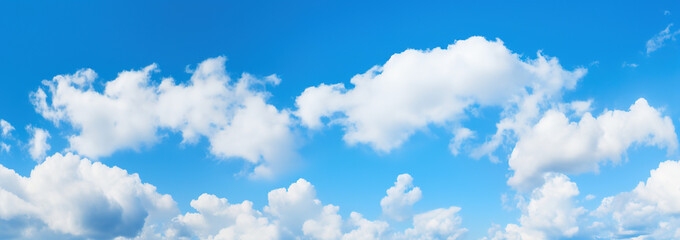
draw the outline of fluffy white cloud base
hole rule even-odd
[[[680,161],[666,161],[660,163],[659,167],[650,171],[650,177],[644,182],[640,182],[633,190],[602,199],[601,204],[595,210],[589,211],[579,206],[576,197],[580,194],[576,184],[572,182],[564,174],[548,173],[544,175],[545,183],[540,187],[533,190],[527,204],[521,196],[518,206],[522,212],[520,219],[520,224],[508,224],[504,229],[497,225],[490,229],[488,239],[556,239],[562,238],[633,239],[680,239],[680,189],[677,184],[680,180]]]
[[[596,118],[589,113],[584,113],[579,122],[571,122],[563,112],[556,110],[548,110],[535,125],[520,135],[510,157],[509,162],[510,169],[514,171],[508,182],[511,186],[524,190],[532,189],[542,184],[544,174],[548,172],[555,172],[569,174],[574,174],[586,172],[597,172],[600,164],[606,161],[618,163],[621,157],[632,144],[641,144],[666,148],[669,153],[676,150],[678,144],[674,126],[670,117],[662,115],[660,111],[650,106],[645,99],[640,98],[632,105],[628,111],[615,110],[605,111]]]
[[[540,187],[533,190],[530,198],[528,204],[520,202],[519,206],[522,212],[520,219],[520,225],[514,224],[509,224],[502,230],[497,227],[490,230],[490,238],[495,240],[504,239],[520,240],[521,239],[550,239],[567,238],[572,237],[579,233],[580,217],[586,213],[585,208],[576,206],[575,198],[579,193],[578,187],[566,175],[549,173],[544,175],[545,183]]]
[[[609,220],[601,225],[610,227],[605,229],[603,238],[618,238],[635,236],[641,239],[676,239],[680,238],[680,195],[680,161],[666,161],[659,164],[658,168],[650,171],[650,176],[646,182],[641,182],[630,192],[621,193],[615,196],[604,198],[600,206],[592,214],[599,217],[605,217]]]
[[[137,174],[129,174],[124,170],[84,159],[72,154],[61,155],[57,153],[35,167],[29,177],[22,177],[12,170],[0,165],[0,228],[0,238],[44,239],[49,238],[74,238],[109,239],[120,236],[125,237],[133,237],[138,235],[146,225],[164,221],[177,213],[176,204],[170,196],[157,193],[154,186],[141,182]]]
[[[457,207],[437,209],[415,215],[413,219],[413,227],[402,231],[391,229],[387,221],[376,220],[372,221],[365,219],[360,213],[351,212],[349,219],[345,220],[338,213],[340,207],[330,204],[324,205],[316,197],[316,191],[313,185],[302,178],[287,188],[275,189],[268,194],[269,204],[261,211],[253,210],[251,201],[246,201],[236,204],[229,204],[226,199],[203,193],[197,200],[192,201],[191,205],[198,212],[178,216],[173,220],[174,226],[166,231],[167,237],[184,238],[197,237],[201,239],[298,239],[302,238],[319,239],[427,239],[456,239],[468,230],[460,227],[462,220],[457,214],[461,209]],[[396,191],[406,191],[400,188],[406,181],[410,184],[412,178],[407,174],[401,174],[392,189],[401,189],[387,192],[394,195]]]
[[[477,151],[477,155],[487,154],[496,148],[507,131],[514,130],[538,114],[538,110],[547,100],[560,95],[561,91],[573,88],[586,71],[580,68],[573,71],[564,70],[555,58],[547,58],[539,53],[536,59],[524,59],[508,50],[500,40],[488,41],[482,37],[472,37],[466,40],[460,40],[444,49],[438,48],[427,50],[409,50],[393,55],[383,66],[375,66],[365,73],[354,76],[351,80],[353,88],[347,89],[343,83],[328,85],[324,84],[308,88],[295,100],[298,107],[296,114],[308,128],[318,128],[323,125],[322,118],[328,118],[332,124],[342,125],[345,129],[344,140],[350,144],[360,143],[367,144],[379,151],[387,152],[399,146],[415,132],[431,125],[455,127],[457,121],[466,116],[466,110],[478,106],[500,106],[506,109],[506,118],[498,124],[499,130],[493,141]]]
[[[144,145],[150,145],[158,141],[158,130],[165,129],[181,132],[185,143],[195,143],[201,135],[210,140],[210,152],[219,157],[241,157],[256,166],[253,173],[254,177],[267,177],[272,175],[274,169],[282,169],[287,165],[283,163],[294,155],[294,139],[291,129],[290,114],[266,103],[269,93],[256,89],[266,84],[277,84],[281,81],[274,75],[259,79],[245,73],[235,82],[226,73],[224,56],[205,60],[197,66],[188,82],[178,84],[171,78],[165,78],[157,85],[151,81],[151,73],[157,71],[157,65],[153,64],[142,69],[121,72],[116,79],[106,82],[101,93],[92,86],[97,75],[92,69],[82,69],[71,75],[59,75],[43,83],[47,88],[47,92],[40,88],[30,96],[37,112],[56,123],[66,122],[79,132],[69,137],[70,149],[89,157],[107,156],[120,149],[137,149]]]

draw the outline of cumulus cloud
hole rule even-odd
[[[225,57],[216,57],[201,62],[193,72],[188,82],[177,83],[171,78],[164,78],[158,85],[151,81],[151,74],[158,71],[155,63],[139,70],[122,71],[114,80],[106,82],[102,92],[92,87],[97,75],[92,69],[82,69],[71,75],[59,75],[50,80],[43,81],[47,91],[40,88],[31,94],[32,103],[38,113],[57,124],[65,121],[79,132],[68,137],[70,149],[89,157],[109,156],[116,151],[126,149],[136,150],[143,146],[150,146],[159,140],[159,131],[164,129],[181,132],[184,143],[195,143],[202,136],[210,140],[210,151],[213,155],[224,158],[238,157],[246,160],[255,166],[254,177],[267,177],[273,175],[273,169],[281,169],[286,166],[283,162],[293,156],[294,137],[292,133],[290,114],[266,103],[269,93],[257,89],[266,84],[278,84],[281,80],[274,75],[260,79],[245,73],[237,80],[231,79],[225,69]]]
[[[675,37],[679,34],[680,34],[680,30],[671,31],[673,24],[671,23],[663,30],[650,39],[646,42],[646,52],[648,55],[653,52],[664,46],[667,41],[670,40],[675,41]]]
[[[577,185],[571,181],[568,177],[562,174],[549,173],[543,175],[545,183],[540,187],[533,190],[528,204],[521,206],[522,214],[520,218],[520,225],[514,224],[509,224],[503,229],[492,229],[490,239],[554,239],[566,237],[572,237],[579,233],[580,227],[579,228],[580,219],[586,212],[585,208],[576,206],[575,197],[579,195],[579,191]]]
[[[349,223],[356,228],[355,229],[343,235],[342,240],[363,240],[384,239],[383,235],[389,227],[388,223],[383,221],[371,221],[364,219],[362,215],[356,212],[351,212]]]
[[[12,130],[13,131],[15,129],[10,123],[3,119],[0,119],[0,125],[1,135],[2,137],[6,137],[10,136]]]
[[[43,129],[30,126],[27,126],[27,130],[32,136],[28,143],[29,149],[29,153],[32,159],[36,161],[42,161],[45,157],[47,152],[52,147],[47,143],[47,139],[50,138],[50,133]]]
[[[525,59],[507,49],[501,40],[489,41],[481,37],[472,37],[466,40],[458,41],[444,49],[418,50],[410,49],[394,55],[382,66],[375,66],[365,73],[354,76],[350,81],[354,88],[347,89],[343,83],[329,85],[325,84],[308,88],[296,99],[297,114],[304,126],[315,129],[324,125],[323,120],[328,119],[331,124],[339,124],[345,128],[344,140],[350,144],[360,143],[369,145],[377,151],[386,152],[398,147],[414,133],[431,125],[440,126],[457,125],[458,120],[465,118],[469,109],[478,106],[500,106],[506,109],[507,120],[501,125],[495,141],[479,151],[479,155],[486,154],[496,148],[503,134],[521,121],[535,115],[532,110],[548,99],[560,95],[561,90],[573,88],[586,71],[580,68],[573,71],[564,70],[555,58],[548,58],[539,53],[535,59]]]
[[[397,181],[393,187],[391,187],[386,191],[387,195],[381,200],[380,204],[385,215],[398,221],[402,221],[409,217],[411,213],[411,206],[421,199],[422,195],[421,191],[419,187],[414,187],[412,183],[413,179],[409,174],[402,174],[398,176]]]
[[[647,100],[640,98],[632,105],[628,111],[614,110],[605,111],[596,118],[589,113],[584,114],[579,122],[571,122],[562,112],[555,110],[550,110],[546,112],[537,124],[520,136],[511,154],[509,161],[510,169],[514,171],[508,182],[511,186],[524,190],[530,189],[542,183],[543,174],[549,172],[557,172],[569,174],[576,174],[586,172],[597,172],[601,163],[609,161],[617,164],[627,149],[634,144],[643,144],[667,149],[669,153],[676,150],[678,144],[674,126],[670,118],[662,115],[660,111],[648,105]]]
[[[447,209],[442,208],[415,215],[413,219],[413,228],[406,229],[404,233],[397,235],[397,239],[420,239],[424,240],[429,239],[442,239],[453,240],[459,238],[463,233],[467,232],[467,229],[461,228],[462,218],[456,214],[460,211],[460,207],[451,207]]]
[[[458,213],[461,209],[457,207],[442,208],[415,215],[413,219],[413,227],[405,230],[391,229],[387,221],[365,219],[360,213],[354,212],[350,213],[349,219],[345,219],[338,213],[340,208],[331,204],[323,205],[321,201],[316,198],[316,191],[313,185],[304,179],[300,179],[286,188],[281,188],[270,191],[268,195],[268,205],[264,207],[263,211],[253,210],[251,201],[245,201],[239,204],[229,204],[226,199],[207,194],[201,195],[198,199],[191,202],[191,206],[199,212],[182,214],[173,219],[172,227],[165,231],[165,237],[187,238],[196,237],[203,239],[335,239],[352,240],[391,239],[456,239],[468,230],[460,227],[462,220]],[[400,175],[401,182],[410,182],[405,179],[407,175]]]
[[[170,196],[157,193],[154,186],[141,182],[137,174],[129,174],[124,170],[83,159],[76,155],[70,154],[62,155],[57,153],[35,167],[28,177],[20,176],[12,170],[0,165],[0,226],[0,236],[4,238],[24,238],[30,239],[53,238],[71,238],[110,239],[116,237],[136,237],[148,223],[165,221],[177,213],[176,204]]]
[[[279,236],[278,228],[270,222],[259,212],[252,208],[253,203],[249,201],[244,201],[239,204],[229,204],[227,199],[208,194],[203,194],[197,199],[191,201],[191,206],[199,212],[195,213],[188,213],[181,215],[174,219],[175,223],[179,226],[173,234],[167,237],[185,237],[196,236],[202,239],[277,239]]]
[[[650,171],[650,176],[645,182],[641,182],[630,192],[626,192],[603,199],[600,205],[592,214],[602,218],[608,218],[609,228],[604,232],[609,234],[602,237],[638,237],[642,239],[675,239],[680,238],[680,218],[676,217],[680,214],[680,189],[677,185],[680,181],[680,161],[666,161],[659,164],[658,168]]]

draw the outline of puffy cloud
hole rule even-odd
[[[287,233],[295,235],[300,235],[304,223],[308,220],[318,217],[323,212],[323,206],[320,200],[316,199],[316,191],[313,185],[304,179],[300,179],[286,188],[281,188],[270,191],[268,195],[268,200],[269,204],[264,209],[264,211],[279,219],[279,223]]]
[[[549,173],[544,175],[545,183],[540,187],[533,190],[528,204],[521,206],[522,210],[522,215],[520,218],[520,225],[514,224],[508,224],[504,230],[497,229],[490,231],[490,239],[554,239],[564,237],[572,237],[579,233],[580,217],[587,213],[584,208],[575,206],[575,198],[579,193],[577,185],[571,181],[568,177],[562,174]]]
[[[57,153],[35,167],[29,177],[22,177],[12,170],[0,165],[0,226],[11,228],[11,231],[4,231],[0,236],[11,238],[69,238],[78,237],[96,239],[110,239],[116,237],[133,237],[138,235],[147,223],[160,222],[164,221],[177,213],[176,204],[170,196],[157,193],[154,186],[141,182],[137,174],[129,174],[124,170],[84,159],[72,154],[61,155]]]
[[[677,148],[677,138],[672,120],[653,107],[649,106],[646,100],[641,98],[632,105],[628,111],[613,110],[603,112],[596,119],[589,113],[584,114],[579,122],[570,122],[564,113],[554,110],[547,111],[537,124],[520,136],[513,150],[509,160],[510,169],[514,171],[513,176],[507,182],[518,189],[529,189],[541,184],[543,174],[547,172],[556,172],[574,174],[598,170],[601,163],[608,160],[615,163],[620,161],[621,156],[631,145],[636,143],[665,148],[670,152]]]
[[[339,209],[337,206],[329,205],[324,206],[323,210],[320,216],[316,219],[311,219],[306,221],[303,225],[303,229],[304,235],[310,236],[315,239],[326,240],[339,239],[342,235],[341,229],[342,223],[342,217],[337,213]]]
[[[47,141],[50,136],[49,132],[43,129],[30,126],[27,126],[27,130],[32,136],[28,143],[29,149],[29,153],[31,158],[37,161],[41,161],[46,156],[46,152],[51,148]]]
[[[559,95],[563,89],[571,89],[586,71],[580,68],[573,71],[564,70],[555,58],[547,58],[539,53],[536,59],[523,60],[520,55],[512,53],[500,40],[488,41],[481,36],[455,42],[444,49],[418,50],[411,49],[394,55],[382,66],[375,66],[365,73],[354,76],[350,81],[354,87],[348,90],[344,84],[322,85],[308,88],[296,99],[297,110],[296,114],[304,125],[310,128],[318,128],[323,125],[322,118],[328,118],[332,124],[341,124],[345,129],[344,140],[350,144],[368,144],[377,151],[387,152],[399,146],[415,132],[431,125],[448,126],[466,116],[466,110],[476,106],[501,106],[507,109],[507,119],[497,135],[500,139],[504,132],[512,129],[512,124],[534,115],[531,110],[547,99]],[[478,154],[485,154],[494,149],[498,143],[492,143]]]
[[[604,198],[600,206],[592,214],[602,218],[609,218],[611,235],[604,237],[635,237],[657,239],[668,239],[680,237],[680,218],[676,218],[680,212],[680,189],[677,184],[680,180],[680,161],[666,161],[659,164],[658,168],[650,171],[650,176],[646,182],[641,182],[630,192],[621,193],[615,196]]]
[[[177,236],[185,236],[183,237],[197,236],[202,239],[277,239],[279,234],[277,227],[269,222],[267,218],[263,217],[261,213],[252,208],[253,203],[249,201],[245,201],[239,204],[229,204],[227,199],[208,194],[203,194],[197,199],[191,201],[191,206],[199,212],[197,213],[188,213],[181,215],[174,219],[174,222],[179,225]]]
[[[2,137],[6,137],[10,135],[11,131],[15,130],[14,129],[14,128],[10,123],[3,119],[0,119],[0,125],[1,135]]]
[[[387,230],[389,226],[387,222],[381,221],[371,221],[364,219],[362,215],[356,212],[351,212],[349,221],[353,227],[357,228],[343,235],[342,240],[374,240],[383,239],[383,233]]]
[[[71,75],[58,75],[51,80],[42,82],[47,88],[47,92],[40,88],[30,96],[37,112],[56,123],[66,122],[79,132],[69,137],[70,149],[90,157],[107,156],[118,150],[127,149],[136,150],[145,145],[151,145],[159,140],[158,131],[165,129],[181,132],[184,143],[194,143],[202,136],[209,138],[211,154],[225,158],[236,157],[244,159],[255,166],[254,177],[267,177],[273,175],[273,169],[283,169],[285,161],[293,156],[294,137],[291,131],[291,121],[289,112],[279,110],[267,103],[268,93],[257,89],[264,84],[278,84],[281,80],[274,75],[259,79],[244,73],[236,82],[227,75],[224,64],[227,58],[219,57],[205,60],[197,66],[188,82],[178,84],[171,78],[165,78],[157,85],[151,81],[151,74],[158,71],[155,63],[140,70],[123,71],[113,80],[106,82],[102,93],[91,87],[97,75],[92,69],[82,69]]]
[[[671,32],[671,27],[674,25],[671,23],[663,30],[650,39],[646,42],[646,52],[648,55],[662,47],[665,43],[666,41],[671,40],[675,40],[676,35],[680,34],[680,30],[678,30]]]
[[[349,219],[345,220],[339,213],[339,207],[331,204],[324,205],[316,197],[316,191],[313,185],[304,179],[300,179],[286,188],[281,188],[270,191],[268,195],[268,205],[260,212],[252,208],[252,202],[248,201],[238,204],[229,204],[226,199],[207,194],[201,195],[198,199],[191,202],[191,206],[199,212],[193,213],[187,213],[174,218],[172,226],[164,232],[164,237],[185,238],[196,237],[202,239],[341,239],[345,240],[398,239],[455,239],[468,230],[460,227],[462,219],[458,214],[461,208],[455,207],[437,209],[414,216],[413,221],[413,227],[402,231],[395,229],[390,229],[388,222],[379,220],[369,221],[357,212],[351,212]],[[403,173],[399,178],[403,182],[410,182]]]
[[[460,211],[460,207],[451,207],[447,209],[436,209],[420,214],[414,215],[413,222],[414,227],[408,229],[402,234],[397,236],[397,238],[410,239],[442,239],[453,240],[458,238],[468,230],[464,228],[460,228],[462,218],[456,214]]]
[[[402,221],[409,217],[411,213],[411,206],[421,199],[422,192],[419,187],[414,187],[412,183],[413,179],[409,174],[402,174],[398,176],[397,181],[393,187],[391,187],[386,191],[387,195],[381,200],[380,204],[385,215],[396,220]]]

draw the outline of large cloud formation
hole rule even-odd
[[[574,88],[577,81],[586,73],[585,69],[579,68],[573,71],[564,70],[555,58],[547,58],[539,53],[536,59],[525,59],[507,49],[501,40],[488,41],[482,37],[472,37],[466,40],[460,40],[444,49],[436,48],[429,50],[409,50],[393,55],[383,66],[375,66],[365,73],[354,76],[351,80],[353,88],[347,89],[344,84],[321,85],[308,88],[295,100],[298,107],[296,113],[303,125],[313,129],[322,127],[324,118],[329,119],[331,124],[341,124],[345,130],[344,140],[350,144],[360,143],[369,145],[377,151],[387,152],[399,146],[417,131],[430,125],[451,126],[466,115],[466,111],[477,106],[500,106],[506,109],[506,117],[499,125],[499,131],[492,142],[477,151],[478,155],[487,154],[497,147],[504,134],[538,114],[538,108],[547,100],[560,95],[561,91]]]
[[[548,110],[534,126],[520,135],[509,160],[510,169],[514,171],[513,175],[508,181],[509,185],[522,189],[532,189],[542,183],[543,174],[547,172],[555,172],[573,174],[591,171],[598,171],[599,165],[603,162],[609,160],[615,163],[620,161],[621,155],[632,145],[637,143],[664,148],[671,152],[677,149],[677,138],[672,120],[648,104],[646,100],[641,98],[631,105],[629,111],[611,110],[603,112],[596,118],[589,113],[585,113],[579,122],[570,122],[565,113],[555,110]]]
[[[285,166],[282,162],[292,157],[294,145],[290,115],[287,111],[281,111],[266,103],[269,93],[256,89],[266,84],[277,84],[281,81],[275,74],[261,79],[245,73],[236,82],[227,75],[224,64],[227,58],[218,57],[205,60],[194,70],[189,82],[177,84],[172,78],[165,78],[157,85],[151,81],[151,74],[157,70],[157,66],[153,64],[142,69],[121,72],[116,79],[106,82],[102,93],[92,87],[97,75],[92,69],[82,69],[71,75],[59,75],[43,83],[47,88],[47,92],[40,88],[30,96],[37,112],[56,123],[66,122],[79,132],[69,137],[70,149],[89,157],[107,156],[120,149],[137,149],[144,145],[150,145],[158,141],[160,128],[181,132],[185,143],[195,143],[201,135],[210,140],[210,153],[220,157],[240,157],[255,165],[254,177],[267,177],[273,174],[273,169],[281,169]]]
[[[641,182],[630,192],[621,193],[615,196],[604,198],[601,204],[593,214],[600,217],[610,218],[604,225],[609,226],[604,233],[610,233],[602,236],[608,238],[620,238],[636,236],[642,239],[676,239],[680,238],[680,192],[680,161],[666,161],[659,164],[658,168],[650,171],[650,176],[646,182]]]
[[[457,214],[461,208],[453,206],[448,208],[435,209],[424,213],[417,214],[413,218],[413,227],[401,231],[397,229],[391,229],[388,221],[377,220],[371,221],[364,218],[360,213],[352,212],[348,220],[344,220],[338,212],[340,207],[330,204],[324,205],[316,197],[316,191],[313,185],[304,179],[300,179],[288,187],[272,190],[268,195],[268,205],[261,211],[254,210],[250,201],[234,204],[229,204],[227,199],[217,197],[213,195],[204,194],[190,204],[197,212],[180,215],[173,220],[173,226],[165,232],[165,237],[172,238],[229,239],[339,239],[347,240],[367,239],[456,239],[466,232],[466,228],[461,228],[462,218]],[[401,174],[398,179],[411,178],[408,174]]]
[[[35,167],[28,177],[22,177],[12,170],[0,165],[0,238],[42,239],[71,238],[110,239],[116,237],[134,237],[141,233],[142,229],[149,224],[165,221],[177,213],[176,204],[170,196],[157,193],[154,186],[141,182],[137,174],[130,174],[118,167],[109,167],[97,162],[92,162],[72,154],[61,155],[57,153]]]

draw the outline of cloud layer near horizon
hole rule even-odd
[[[268,204],[261,211],[253,209],[253,203],[247,200],[240,203],[230,203],[227,199],[206,193],[191,201],[191,207],[197,211],[178,215],[178,210],[175,202],[170,195],[157,193],[154,186],[141,182],[139,176],[116,167],[109,167],[101,163],[93,162],[70,153],[64,155],[57,153],[36,166],[28,177],[23,177],[0,164],[0,230],[0,238],[80,238],[101,239],[124,238],[161,239],[190,239],[196,237],[202,239],[287,239],[301,237],[316,239],[430,239],[434,238],[455,239],[467,231],[461,226],[462,220],[457,214],[461,209],[454,206],[432,210],[414,215],[402,215],[403,219],[412,217],[413,227],[402,230],[391,228],[388,220],[366,220],[360,213],[352,212],[347,220],[338,214],[339,207],[331,204],[324,205],[316,196],[314,185],[301,178],[287,188],[281,188],[270,191],[268,195]],[[386,198],[397,198],[409,193],[400,187],[406,179],[413,181],[409,174],[401,174],[394,186],[388,190]],[[397,208],[409,207],[399,205],[388,209],[384,214],[389,215]],[[417,199],[409,203],[414,204]]]

